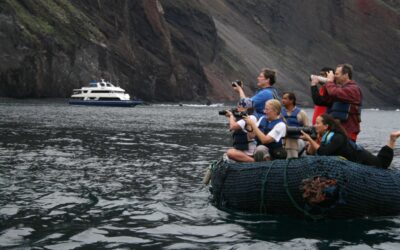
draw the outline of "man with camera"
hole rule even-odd
[[[223,111],[219,112],[220,115],[224,115],[228,117],[229,121],[229,128],[232,132],[233,142],[233,148],[229,149],[226,154],[229,159],[240,162],[254,162],[253,155],[256,148],[256,144],[255,135],[252,129],[246,122],[243,118],[244,117],[254,122],[257,122],[257,118],[252,114],[254,109],[253,107],[253,103],[250,98],[242,98],[239,102],[236,109]]]
[[[296,97],[294,93],[290,92],[284,92],[282,96],[282,108],[281,115],[285,120],[288,127],[300,127],[309,126],[309,120],[307,115],[305,111],[301,109],[296,106]],[[287,154],[287,158],[298,158],[299,152],[303,151],[305,144],[303,140],[299,139],[300,134],[294,135],[287,134],[285,140],[285,147]]]
[[[256,93],[251,99],[253,101],[255,110],[254,114],[258,119],[264,115],[264,106],[266,102],[271,99],[279,99],[277,91],[273,86],[276,80],[276,72],[268,68],[264,68],[260,73],[257,79],[257,85],[260,89]],[[235,91],[239,93],[241,99],[246,97],[243,90],[243,86],[242,82],[238,83],[239,82],[233,82],[232,85]]]
[[[339,64],[336,69],[334,74],[331,70],[327,75],[327,82],[322,86],[324,93],[323,97],[320,95],[316,86],[317,80],[315,79],[311,81],[311,90],[314,104],[327,106],[327,113],[331,115],[340,122],[345,129],[350,139],[355,142],[360,131],[361,113],[362,95],[361,90],[355,81],[352,80],[353,67],[348,64]]]

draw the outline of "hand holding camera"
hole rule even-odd
[[[236,88],[234,87],[239,87],[243,88],[243,82],[240,80],[236,80],[231,83],[232,84],[232,88],[233,87]]]
[[[312,126],[306,127],[300,127],[288,126],[286,132],[286,136],[290,138],[300,138],[304,140],[308,141],[311,139],[316,139],[317,137],[317,133],[315,129],[316,128]]]
[[[245,111],[241,111],[241,112],[236,108],[234,108],[230,110],[224,110],[217,112],[220,114],[218,115],[223,115],[228,117],[232,115],[237,119],[235,120],[239,120],[243,118],[243,117],[248,115],[249,114]]]
[[[301,132],[301,134],[299,138],[305,141],[311,141],[312,139],[310,135],[303,131],[299,131]]]
[[[333,82],[334,80],[334,78],[335,76],[333,71],[329,71],[327,74],[327,77],[328,81]]]

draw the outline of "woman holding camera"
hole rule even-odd
[[[324,114],[317,117],[315,127],[317,134],[321,138],[321,142],[319,143],[314,140],[306,133],[302,132],[301,138],[309,142],[309,148],[308,152],[311,154],[321,155],[342,156],[348,160],[366,165],[379,167],[380,168],[388,168],[392,161],[394,153],[393,152],[397,138],[400,137],[400,131],[392,132],[388,142],[384,147],[383,146],[376,156],[355,143],[348,138],[345,130],[340,123],[331,116],[327,114]]]
[[[252,114],[254,110],[253,103],[250,98],[242,98],[239,102],[236,110],[232,111],[227,110],[226,115],[229,119],[229,127],[232,132],[233,140],[233,148],[229,149],[226,154],[228,158],[239,162],[253,162],[254,160],[252,156],[256,147],[256,143],[254,134],[250,126],[248,126],[242,116],[246,115],[250,121],[256,122],[257,118]]]
[[[277,100],[273,99],[266,102],[264,112],[265,110],[265,115],[256,123],[245,116],[246,123],[251,126],[257,138],[259,144],[257,147],[254,155],[255,161],[259,161],[279,159],[286,159],[286,151],[284,150],[282,141],[286,134],[286,125],[280,117],[281,107],[281,103]]]

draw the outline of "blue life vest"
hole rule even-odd
[[[346,121],[348,118],[350,111],[351,104],[342,102],[334,102],[331,107],[328,107],[327,109],[327,113],[331,115],[332,115],[332,117],[341,121]]]
[[[335,132],[331,131],[326,131],[328,132],[325,132],[321,140],[321,144],[326,145],[330,143],[332,139],[333,135],[334,137]],[[353,150],[358,151],[364,151],[365,149],[361,146],[357,144],[353,141],[349,139],[347,139],[347,142]]]
[[[267,89],[270,89],[272,93],[274,99],[279,100],[280,99],[278,93],[277,89],[275,87],[269,86],[271,87],[267,87]]]
[[[303,126],[303,123],[299,121],[297,117],[301,109],[297,107],[295,107],[295,109],[290,113],[292,114],[288,115],[287,112],[286,108],[282,108],[281,114],[286,120],[287,127],[288,126],[292,126],[299,127]]]
[[[331,131],[326,131],[328,132],[325,132],[321,139],[321,145],[326,145],[330,143],[332,139],[333,135],[334,137],[335,132]],[[318,152],[318,151],[314,154],[319,155]]]
[[[270,122],[267,120],[265,116],[263,117],[262,117],[258,127],[265,135],[269,133],[279,122],[283,122],[284,121],[280,118]],[[277,142],[272,142],[265,145],[266,146],[270,149],[269,150],[276,148],[282,147],[282,139],[284,138],[282,138]],[[257,143],[258,145],[262,144],[257,138]]]
[[[321,140],[321,144],[324,144],[325,145],[330,143],[334,134],[336,133],[332,131],[328,131],[326,132],[325,132]]]
[[[327,108],[327,110],[326,112],[331,115],[332,115],[332,117],[341,121],[346,121],[348,118],[349,114],[357,114],[359,117],[361,114],[361,105],[356,105],[348,103],[340,102],[333,102],[332,106]],[[354,105],[355,107],[360,106],[357,108],[357,112],[350,112],[351,106]],[[360,117],[359,120],[361,121]]]

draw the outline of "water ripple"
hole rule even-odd
[[[268,249],[373,248],[391,249],[398,248],[400,221],[398,217],[373,219],[369,218],[347,221],[308,222],[291,218],[264,217],[242,214],[233,214],[218,210],[210,204],[208,188],[204,187],[201,182],[205,167],[230,147],[231,140],[225,117],[218,116],[217,111],[225,107],[163,105],[141,106],[131,109],[91,107],[74,107],[61,103],[31,101],[26,103],[13,102],[1,105],[0,139],[0,248],[71,249],[137,248],[196,249],[207,249],[211,248],[232,249],[264,248]],[[363,131],[359,137],[366,147],[375,152],[387,142],[388,130],[397,129],[400,112],[366,110],[363,114]],[[393,166],[400,167],[399,153],[397,149]],[[386,120],[387,124],[382,127],[381,120]]]

